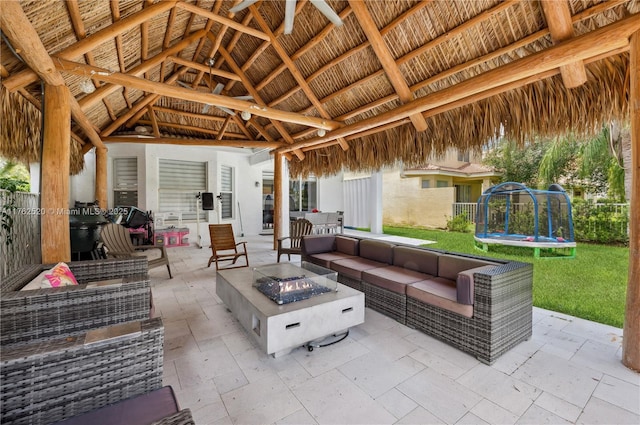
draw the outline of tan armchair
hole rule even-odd
[[[301,255],[301,243],[303,236],[312,234],[313,224],[308,220],[304,219],[301,219],[290,222],[290,234],[288,237],[278,238],[278,262],[280,262],[280,256],[287,253],[289,261],[291,260],[290,255],[292,254]]]
[[[150,250],[160,250],[160,258],[152,258],[148,259],[148,265],[149,269],[160,266],[166,265],[170,279],[172,277],[169,260],[165,246],[145,245],[133,245],[129,232],[124,226],[118,224],[110,223],[102,227],[100,237],[106,248],[107,257],[112,258],[129,258],[139,256],[143,253],[139,251]]]

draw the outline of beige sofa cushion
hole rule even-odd
[[[423,273],[396,266],[388,266],[386,267],[378,268],[362,271],[362,280],[370,284],[404,295],[406,292],[406,286],[411,283],[423,280],[433,276],[427,275]]]
[[[473,305],[461,304],[457,302],[457,293],[455,281],[442,278],[434,278],[409,284],[406,289],[406,293],[407,297],[413,298],[421,302],[445,309],[469,318],[473,317]]]
[[[362,280],[362,271],[382,267],[389,265],[360,257],[351,257],[353,258],[344,259],[331,262],[331,269],[336,271],[339,273],[356,280]]]
[[[331,268],[331,262],[339,260],[344,259],[354,258],[356,256],[345,254],[341,252],[334,251],[334,252],[321,253],[317,254],[313,254],[309,256],[310,260],[314,263],[329,269]]]

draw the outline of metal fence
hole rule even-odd
[[[20,266],[26,264],[37,264],[41,262],[40,227],[39,198],[38,194],[20,192],[12,193],[5,190],[0,190],[0,221],[2,225],[0,229],[0,277],[4,277]]]

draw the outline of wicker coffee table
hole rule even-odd
[[[249,268],[223,270],[217,271],[216,293],[259,346],[268,353],[276,357],[287,354],[292,350],[316,339],[339,333],[364,322],[364,293],[336,282],[333,284],[336,289],[303,300],[284,304],[278,304],[258,290],[254,285],[256,281],[256,270]],[[265,267],[273,274],[292,276],[305,276],[313,278],[317,275],[292,263],[279,263]],[[263,266],[257,270],[266,270]],[[324,268],[329,273],[333,272]]]

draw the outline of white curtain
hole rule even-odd
[[[371,213],[369,209],[370,201],[370,197],[371,177],[363,178],[344,181],[344,226],[360,228],[369,228],[371,220]]]

